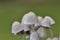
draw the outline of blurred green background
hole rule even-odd
[[[29,1],[25,0],[21,1],[23,0],[2,0],[4,1],[0,0],[0,40],[20,40],[19,36],[16,36],[11,33],[11,26],[14,21],[20,21],[21,23],[21,20],[24,14],[28,13],[28,12],[32,11],[36,13],[36,15],[44,17],[47,16],[51,16],[56,22],[57,23],[53,26],[52,27],[52,28],[54,32],[54,36],[59,36],[60,34],[60,0],[40,0],[42,1],[38,0],[39,1],[35,0],[31,1],[27,0]],[[47,37],[50,37],[49,31],[47,29]]]

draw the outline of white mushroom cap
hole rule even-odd
[[[30,40],[40,40],[38,33],[35,31],[33,31],[30,36]]]
[[[42,24],[42,26],[50,28],[51,26],[51,25],[55,24],[55,22],[51,17],[47,16],[43,19],[43,20],[41,24]]]
[[[17,21],[15,21],[12,25],[12,33],[16,34],[15,35],[19,32],[23,30],[23,28],[21,24]]]
[[[54,37],[53,40],[59,40],[58,37]]]
[[[40,27],[37,31],[37,32],[41,38],[45,38],[46,36],[46,30],[42,27]]]
[[[43,19],[41,16],[39,16],[37,17],[38,21],[35,25],[35,27],[40,26]]]
[[[46,18],[50,21],[50,25],[56,24],[55,23],[55,21],[49,16],[44,17]]]
[[[47,40],[54,40],[51,38],[47,38]]]
[[[37,23],[37,16],[34,14],[36,13],[30,12],[24,15],[22,20],[22,24],[29,24],[29,25]]]

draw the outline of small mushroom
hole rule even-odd
[[[55,21],[51,18],[52,17],[46,16],[43,20],[41,24],[42,26],[50,30],[51,37],[54,37],[53,31],[52,31],[51,27],[54,23],[55,25]]]
[[[41,23],[43,19],[41,16],[36,17],[38,18],[38,22],[35,24],[34,28],[35,32],[36,30],[39,35],[41,39],[42,37],[42,40],[44,40],[46,36],[46,32],[45,29],[41,24]]]
[[[42,40],[45,40],[46,36],[46,31],[44,27],[40,27],[37,31],[38,35],[39,33],[40,38],[42,38]]]
[[[43,19],[41,16],[38,16],[37,18],[38,20],[34,27],[42,26],[41,25],[41,23]]]
[[[15,21],[12,25],[12,33],[16,35],[20,34],[18,33],[22,34],[24,33],[23,30],[23,26],[17,21]]]
[[[51,28],[51,25],[55,24],[55,21],[49,16],[47,16],[43,19],[42,24],[43,26],[49,28]]]
[[[36,31],[32,31],[30,36],[30,40],[40,40],[38,33]]]
[[[30,12],[26,14],[25,14],[22,19],[22,25],[24,25],[24,32],[27,34],[25,35],[30,35],[30,32],[33,27],[34,24],[37,23],[37,17],[34,12]]]

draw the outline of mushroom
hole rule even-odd
[[[30,12],[26,14],[25,14],[22,19],[22,25],[24,25],[24,32],[27,34],[25,35],[30,35],[30,32],[33,27],[34,24],[37,23],[37,17],[34,12]]]
[[[44,27],[40,27],[37,31],[38,35],[39,33],[40,38],[42,38],[42,40],[45,40],[46,36],[46,31]]]
[[[41,24],[42,26],[50,30],[51,37],[53,38],[54,36],[51,26],[54,24],[55,24],[55,22],[51,17],[47,16],[43,19],[43,20]]]
[[[30,40],[40,40],[38,33],[36,31],[32,31],[30,36]]]
[[[12,25],[12,33],[16,35],[20,34],[18,33],[23,34],[23,30],[24,32],[23,27],[18,21],[15,21]]]
[[[34,27],[42,26],[41,25],[41,23],[43,19],[41,16],[38,16],[37,18],[38,20]]]
[[[41,24],[41,23],[43,19],[41,16],[39,16],[37,17],[38,21],[34,26],[34,30],[36,31],[40,28]]]
[[[38,22],[35,24],[34,28],[35,32],[36,30],[39,35],[41,39],[42,37],[42,40],[44,40],[46,36],[46,32],[45,29],[41,24],[41,23],[43,19],[41,16],[36,17],[38,18]]]
[[[21,40],[23,40],[22,35],[24,34],[24,30],[22,24],[21,26],[20,22],[16,21],[12,24],[12,33],[15,35],[17,35],[21,37]]]

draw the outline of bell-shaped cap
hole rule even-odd
[[[35,27],[40,26],[41,26],[41,23],[43,19],[41,16],[39,16],[37,17],[38,21],[35,25]]]
[[[54,40],[51,38],[47,38],[47,40]]]
[[[37,31],[37,32],[41,38],[45,38],[46,36],[46,29],[45,31],[44,27],[40,27]]]
[[[53,20],[54,19],[49,16],[44,17],[50,21],[50,25],[56,24],[55,23],[55,21]]]
[[[34,12],[30,12],[26,14],[25,14],[22,19],[22,24],[27,24],[31,25],[37,23],[37,17]]]
[[[54,37],[53,40],[59,40],[58,37]]]
[[[47,16],[46,16],[41,23],[42,26],[50,28],[51,26],[51,25],[55,24],[55,22],[51,17]]]
[[[12,33],[16,35],[17,33],[22,31],[23,29],[22,25],[17,21],[15,21],[12,25]]]
[[[30,36],[30,40],[40,40],[38,33],[35,31],[33,31]]]

